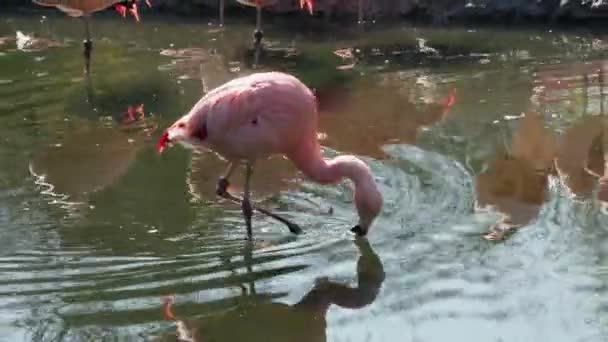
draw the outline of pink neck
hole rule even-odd
[[[373,176],[367,165],[361,160],[354,156],[349,155],[339,156],[330,160],[326,160],[322,157],[319,144],[317,140],[311,140],[298,146],[297,150],[287,154],[292,161],[303,173],[314,181],[323,184],[331,184],[339,182],[345,177],[351,180],[354,184],[354,201],[359,217],[359,222],[358,226],[366,233],[375,217],[378,215],[382,207],[382,197],[377,187]]]
[[[330,160],[324,159],[321,154],[320,147],[317,141],[299,147],[297,152],[288,155],[289,159],[296,165],[296,167],[312,180],[321,184],[334,184],[339,182],[345,177],[350,179],[356,186],[366,177],[369,172],[366,165],[360,160],[353,156],[340,156]]]

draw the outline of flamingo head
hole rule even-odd
[[[359,223],[350,230],[352,232],[360,236],[365,236],[369,230],[377,216],[380,214],[383,204],[383,200],[381,195],[376,186],[370,182],[369,184],[364,184],[364,182],[360,182],[359,185],[360,188],[356,190],[354,199],[358,214],[359,214]],[[366,178],[365,182],[367,182]]]
[[[178,143],[189,147],[193,147],[201,145],[206,140],[208,135],[206,121],[198,123],[192,120],[187,120],[191,117],[185,117],[180,119],[167,129],[161,136],[157,144],[157,149],[158,153],[161,153],[173,143]]]

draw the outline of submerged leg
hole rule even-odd
[[[252,226],[251,222],[252,214],[252,207],[250,201],[250,181],[253,171],[253,166],[249,160],[246,164],[246,170],[243,199],[242,198],[241,207],[242,211],[245,221],[247,229],[247,234],[249,239],[253,238],[252,237]]]
[[[489,241],[499,241],[504,240],[507,235],[510,235],[516,231],[520,226],[512,223],[507,220],[498,223],[492,226],[488,232],[482,237]]]
[[[228,178],[230,177],[236,168],[237,164],[233,162],[229,164],[229,165],[226,171],[220,178],[217,185],[216,192],[217,195],[233,202],[241,204],[245,201],[243,199],[233,195],[227,191],[229,184]],[[270,211],[255,205],[252,205],[249,201],[250,208],[255,210],[276,220],[286,225],[292,234],[298,234],[302,231],[300,227],[296,224],[284,218],[279,215],[275,214]]]
[[[226,170],[223,175],[219,178],[216,188],[216,193],[218,196],[225,197],[225,194],[227,194],[227,189],[229,185],[230,184],[228,180],[236,168],[237,164],[234,162],[230,162]]]
[[[291,233],[298,234],[302,232],[302,229],[296,224],[286,219],[281,216],[259,206],[252,204],[252,209],[253,209],[284,224],[287,226]],[[233,195],[228,192],[226,192],[220,196],[235,203],[242,203],[243,199]]]
[[[88,16],[84,16],[83,18],[85,26],[85,34],[86,38],[84,42],[84,46],[85,66],[86,73],[89,73],[90,69],[90,62],[91,54],[93,46],[90,36],[89,22],[89,18]]]

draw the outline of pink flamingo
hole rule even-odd
[[[247,229],[248,237],[251,238],[251,219],[253,208],[286,224],[292,233],[300,233],[300,228],[287,220],[266,210],[251,205],[249,186],[255,160],[282,153],[306,176],[321,184],[334,184],[346,177],[354,183],[354,200],[359,218],[358,224],[350,230],[360,236],[365,236],[382,208],[383,200],[369,168],[363,161],[352,155],[339,156],[331,160],[323,159],[317,137],[318,116],[315,96],[310,89],[294,76],[279,72],[264,72],[234,79],[209,92],[195,104],[189,113],[179,119],[164,132],[158,143],[158,152],[162,153],[170,143],[179,143],[187,147],[200,150],[213,150],[228,161],[228,167],[217,183],[216,194],[227,199],[240,202]],[[242,161],[247,165],[243,199],[238,198],[228,193],[229,178]]]
[[[254,36],[255,42],[258,46],[260,44],[263,37],[262,24],[262,8],[270,6],[276,4],[279,0],[238,0],[236,1],[246,6],[255,7],[256,9],[256,29],[254,32]],[[314,8],[314,0],[299,0],[300,9],[306,9],[312,16]],[[219,6],[220,26],[224,26],[224,14],[225,0],[219,0]]]

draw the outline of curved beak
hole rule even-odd
[[[158,142],[157,147],[157,151],[159,154],[163,152],[168,146],[171,142],[168,131],[165,131],[161,136]]]

